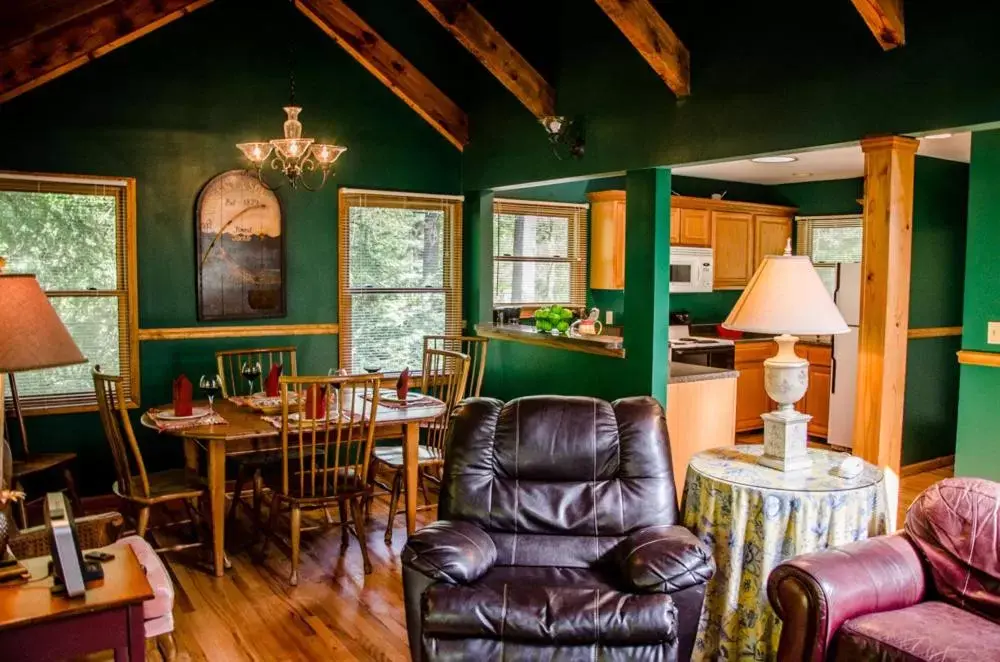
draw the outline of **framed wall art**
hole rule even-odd
[[[198,294],[198,319],[202,321],[284,317],[286,313],[283,213],[278,198],[252,174],[242,170],[232,170],[216,176],[207,183],[198,198],[196,213],[197,282]]]

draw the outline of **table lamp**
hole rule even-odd
[[[84,363],[88,360],[82,354],[33,274],[0,274],[0,403],[3,395],[2,382],[3,374]],[[23,432],[24,426],[23,417],[16,389],[12,388],[12,398],[15,414]],[[0,442],[0,467],[4,466],[5,443]],[[0,497],[11,487],[0,484]],[[7,498],[18,496],[8,492]],[[10,375],[12,386],[14,375]],[[0,259],[0,269],[4,265]]]
[[[758,460],[760,464],[783,471],[792,471],[807,468],[811,463],[807,453],[807,425],[812,416],[795,411],[794,404],[804,396],[808,387],[808,361],[796,355],[793,347],[798,340],[797,335],[825,335],[847,333],[849,329],[839,310],[814,268],[808,256],[791,256],[790,239],[782,256],[765,256],[723,325],[727,329],[749,332],[779,334],[774,339],[778,346],[778,354],[764,361],[765,391],[778,406],[777,410],[760,415],[764,421],[764,452]]]

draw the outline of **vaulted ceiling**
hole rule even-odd
[[[6,0],[0,4],[0,104],[94,60],[204,6],[213,0]],[[463,110],[356,13],[345,0],[290,0],[307,17],[459,150],[469,142],[468,118]],[[384,0],[419,3],[443,28],[441,38],[454,38],[537,118],[557,114],[556,88],[504,36],[485,16],[492,0]],[[596,4],[677,97],[688,96],[697,85],[691,81],[691,54],[664,16],[662,0],[595,0]],[[883,49],[887,50],[905,43],[902,0],[850,0]],[[520,19],[531,21],[534,13],[526,11]]]

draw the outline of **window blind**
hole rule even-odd
[[[134,224],[134,181],[125,179],[0,173],[0,256],[6,257],[8,272],[34,274],[87,360],[86,364],[21,373],[16,376],[21,406],[28,412],[78,411],[97,408],[90,369],[99,364],[107,372],[125,376],[123,394],[129,406],[138,406],[138,367]]]
[[[846,215],[844,216],[826,216],[800,217],[796,219],[796,254],[809,256],[822,280],[832,294],[836,286],[836,264],[844,262],[860,262],[862,258],[863,240],[862,215]]]
[[[582,306],[586,304],[586,271],[587,211],[590,205],[495,198],[493,225],[494,268],[493,301],[496,306],[511,305],[524,306],[558,304],[569,306]]]
[[[405,367],[420,372],[424,335],[461,334],[461,321],[462,197],[347,189],[339,191],[339,288],[340,366],[352,371],[367,369],[398,373]]]

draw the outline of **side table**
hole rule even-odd
[[[111,549],[116,558],[104,564],[105,579],[88,583],[85,596],[73,599],[51,594],[52,578],[0,588],[0,658],[5,662],[40,662],[70,658],[97,651],[113,649],[115,662],[138,662],[145,659],[145,643],[143,602],[154,597],[153,591],[131,547],[125,546]],[[39,557],[21,561],[31,572],[32,579],[46,577],[49,557]]]
[[[755,463],[764,449],[759,445],[743,445],[707,450],[693,457],[688,467],[683,504],[684,524],[712,549],[718,570],[708,585],[693,656],[694,660],[760,661],[776,658],[781,624],[769,604],[766,593],[767,577],[773,568],[788,558],[887,533],[888,520],[887,505],[882,471],[867,462],[861,475],[847,480],[830,473],[845,458],[845,454],[809,449],[812,466],[797,472],[783,472]]]

